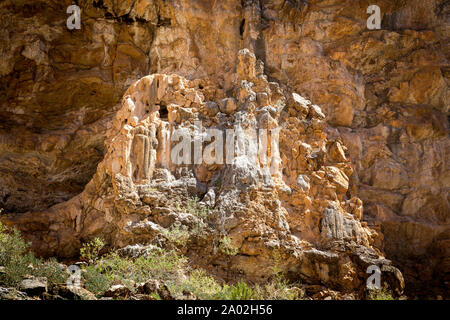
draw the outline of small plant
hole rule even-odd
[[[98,297],[103,295],[106,290],[110,287],[111,283],[107,276],[99,272],[95,266],[87,266],[83,275],[83,279],[84,287],[89,291],[93,293]]]
[[[272,256],[273,256],[274,265],[272,267],[272,271],[275,277],[279,277],[282,273],[280,266],[280,261],[281,263],[282,257],[280,252],[278,249],[274,249],[273,252]]]
[[[156,300],[162,300],[159,294],[154,292],[155,293],[151,293],[150,296]]]
[[[89,249],[83,252],[89,252],[90,260],[94,262],[87,266],[83,267],[83,281],[85,288],[98,296],[102,296],[112,283],[121,283],[126,286],[135,291],[134,283],[139,283],[147,281],[149,279],[154,279],[169,283],[178,281],[180,272],[186,262],[185,258],[181,257],[174,251],[168,251],[158,248],[146,253],[147,254],[136,258],[122,257],[116,251],[112,251],[100,257],[99,250],[90,251],[91,248],[100,248],[101,242],[96,241],[97,245],[84,246]]]
[[[172,290],[178,292],[182,292],[187,291],[192,293],[198,298],[204,300],[208,300],[215,299],[220,296],[222,290],[222,286],[212,277],[207,275],[205,271],[201,269],[198,269],[191,272],[187,278],[178,286],[174,286]]]
[[[368,300],[395,300],[392,294],[389,289],[386,286],[381,289],[373,289],[369,291],[368,296]]]
[[[80,258],[84,261],[90,263],[88,264],[92,264],[94,263],[99,259],[101,250],[102,250],[105,245],[103,241],[99,238],[95,238],[94,240],[83,245],[83,246],[80,250]]]
[[[186,211],[191,214],[195,216],[201,220],[205,220],[208,217],[209,213],[209,209],[206,207],[201,205],[199,202],[200,201],[198,197],[194,197],[190,199],[189,199],[187,203]]]
[[[180,256],[174,251],[166,251],[162,249],[156,250],[156,249],[147,253],[145,256],[141,256],[135,259],[126,257],[121,257],[118,253],[114,251],[107,254],[102,257],[93,264],[89,266],[95,269],[98,273],[102,274],[111,282],[120,282],[124,284],[131,280],[138,283],[147,281],[149,279],[155,279],[165,281],[176,281],[179,277],[179,271],[183,269],[186,259]],[[95,275],[93,270],[91,274]]]
[[[296,299],[301,298],[301,294],[300,294],[298,289],[294,287],[286,280],[282,274],[277,274],[271,281],[264,285],[264,287],[260,289],[261,295],[265,297],[265,299],[272,300],[292,300]]]
[[[238,253],[239,249],[233,245],[232,241],[231,240],[228,236],[224,236],[226,237],[221,238],[219,242],[219,250],[223,253],[227,255],[234,256]]]
[[[204,237],[205,231],[207,227],[205,222],[208,217],[210,212],[208,208],[201,204],[198,197],[194,197],[189,199],[184,207],[178,202],[176,206],[178,211],[183,211],[187,213],[191,214],[197,218],[196,222],[191,229],[190,232],[191,235],[195,235],[200,237]]]
[[[184,207],[179,201],[176,205],[177,210],[180,211],[184,211],[195,216],[201,220],[205,220],[208,217],[209,213],[209,209],[206,207],[200,204],[200,202],[199,198],[195,196],[195,197],[189,199]]]
[[[17,286],[24,277],[29,274],[31,275],[33,270],[33,264],[36,264],[38,261],[33,254],[29,252],[29,248],[30,244],[23,240],[18,229],[9,230],[2,224],[0,222],[0,265],[5,267],[4,273],[0,274],[0,282],[9,286]]]
[[[273,276],[271,281],[267,283],[262,288],[258,288],[263,292],[261,293],[266,299],[275,300],[291,300],[295,299],[300,298],[298,293],[285,277],[281,268],[282,254],[278,249],[274,249],[272,254],[274,263],[272,267]]]
[[[33,273],[34,276],[43,277],[47,278],[49,285],[64,284],[67,280],[69,276],[64,267],[59,264],[55,258],[52,258],[47,261],[45,261],[37,265],[34,270]]]
[[[253,289],[244,282],[242,280],[237,283],[237,284],[229,286],[225,284],[221,298],[225,300],[250,300],[259,299],[261,298],[257,291]]]
[[[171,229],[164,229],[162,233],[171,243],[173,243],[178,246],[185,246],[187,243],[190,237],[189,232],[186,226],[182,225],[178,222],[176,222],[169,228]]]
[[[4,273],[0,274],[0,283],[13,287],[17,286],[25,277],[29,275],[33,276],[46,277],[50,285],[64,283],[68,276],[68,275],[55,259],[52,259],[45,261],[38,259],[29,251],[30,244],[25,241],[21,236],[20,232],[16,229],[8,230],[4,225],[0,223],[0,265],[5,267]]]
[[[29,248],[30,244],[23,240],[20,233],[17,229],[9,230],[0,222],[0,265],[6,266],[13,260],[25,255]]]
[[[222,179],[220,178],[218,178],[213,184],[214,187],[219,188],[222,186]]]

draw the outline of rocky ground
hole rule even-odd
[[[195,264],[227,282],[244,278],[258,284],[272,270],[274,248],[282,255],[280,268],[289,279],[308,285],[321,285],[346,295],[363,290],[367,266],[379,264],[392,290],[402,292],[404,284],[409,297],[448,297],[450,260],[448,137],[449,3],[443,0],[377,1],[383,17],[381,30],[366,30],[368,1],[330,0],[291,1],[277,0],[244,1],[80,0],[82,29],[69,31],[66,27],[68,0],[4,1],[0,4],[0,173],[0,219],[9,226],[17,226],[39,255],[73,259],[83,244],[99,236],[112,248],[156,242],[187,230],[189,242],[181,251]],[[204,132],[194,122],[201,119],[204,128],[280,129],[278,150],[272,149],[269,158],[252,163],[242,156],[229,165],[174,166],[167,162],[167,132],[178,127],[193,135]],[[238,252],[230,257],[217,249],[225,237]],[[246,136],[248,148],[253,149],[251,136]]]
[[[360,292],[345,293],[329,289],[327,286],[302,284],[301,282],[288,280],[279,268],[281,257],[274,257],[273,275],[263,283],[256,284],[242,281],[232,283],[224,281],[212,276],[183,256],[179,248],[180,240],[179,233],[166,234],[166,243],[162,245],[135,245],[103,253],[104,243],[98,238],[84,245],[80,251],[80,261],[67,266],[53,259],[47,260],[38,259],[27,252],[27,245],[17,232],[11,232],[0,225],[0,265],[0,300],[174,300],[178,299],[187,300],[237,300],[268,300],[352,300],[359,299],[382,300],[406,299],[389,290],[387,287],[381,290],[367,290]],[[220,246],[221,253],[231,256],[236,255],[238,250],[233,250],[229,243],[222,242]]]

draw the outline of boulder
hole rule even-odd
[[[125,285],[117,284],[119,285],[114,285],[109,288],[104,294],[104,297],[115,298],[115,299],[122,298],[129,298],[132,294],[131,290],[126,286]]]
[[[170,291],[166,285],[154,279],[150,279],[144,283],[139,284],[137,287],[137,292],[141,294],[151,295],[152,294],[156,294],[163,300],[172,300],[174,299],[171,294]]]
[[[27,295],[32,296],[38,296],[42,294],[47,291],[48,287],[47,278],[43,277],[35,277],[31,278],[22,280],[19,286],[19,289],[27,294]]]
[[[0,287],[0,300],[25,300],[29,299],[29,298],[26,293],[19,291],[18,290],[14,288],[10,288]]]
[[[80,287],[63,285],[57,285],[53,287],[52,292],[55,295],[62,297],[63,299],[74,300],[97,300],[96,296],[92,293],[84,288]]]

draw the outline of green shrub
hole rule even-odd
[[[274,249],[272,255],[273,259],[273,263],[272,270],[273,275],[272,279],[261,287],[258,287],[260,294],[264,299],[273,300],[292,300],[300,298],[298,291],[293,287],[285,277],[282,270],[280,266],[283,258],[281,253],[278,249]]]
[[[31,254],[26,254],[25,256],[17,257],[10,260],[11,262],[4,266],[5,268],[5,273],[2,275],[0,275],[0,282],[8,286],[15,287],[28,275],[32,275],[33,258]]]
[[[195,216],[201,220],[205,220],[208,218],[209,214],[209,209],[201,204],[200,205],[200,200],[197,196],[190,198],[184,206],[182,204],[178,203],[177,204],[177,210],[180,211],[184,211]]]
[[[120,256],[117,252],[112,252],[105,255],[90,266],[103,275],[111,282],[115,282],[119,281],[125,285],[131,280],[137,283],[146,281],[149,279],[156,279],[164,281],[176,281],[179,277],[179,273],[183,268],[186,262],[185,258],[179,255],[174,251],[167,251],[161,249],[150,251],[147,255],[139,257],[135,259]]]
[[[182,225],[178,222],[176,222],[168,229],[164,229],[162,233],[170,242],[178,246],[185,246],[188,242],[190,235],[188,230],[186,226]]]
[[[196,222],[189,232],[190,235],[194,235],[200,237],[204,237],[207,227],[206,222],[209,216],[210,212],[208,208],[201,204],[198,197],[193,197],[188,200],[184,206],[178,202],[176,206],[178,211],[188,213],[198,218]]]
[[[227,255],[234,256],[238,253],[239,249],[233,245],[231,239],[228,237],[226,236],[219,240],[219,250],[223,253]]]
[[[220,178],[218,178],[213,184],[214,187],[219,188],[222,186],[222,179]]]
[[[281,253],[278,249],[274,249],[272,253],[272,255],[274,263],[272,267],[272,271],[275,277],[277,277],[281,275],[282,273],[280,266],[282,259]]]
[[[91,264],[96,262],[99,259],[101,250],[102,250],[105,245],[103,241],[99,238],[95,238],[94,240],[83,245],[83,246],[80,250],[80,257],[82,260]]]
[[[172,292],[180,292],[187,291],[192,293],[198,298],[204,300],[208,300],[217,299],[220,295],[223,289],[221,285],[212,277],[206,274],[204,270],[200,269],[196,269],[190,273],[186,279],[180,284],[175,284],[170,288]]]
[[[262,285],[250,286],[242,280],[236,284],[232,285],[222,285],[211,276],[201,269],[195,269],[180,283],[173,283],[170,287],[171,292],[180,295],[184,291],[193,293],[198,299],[205,300],[253,300],[257,299],[274,300],[291,300],[298,299],[302,297],[301,291],[292,285],[280,275],[268,282]]]
[[[373,289],[369,291],[368,296],[368,300],[395,300],[395,299],[392,294],[387,288],[388,287],[385,287],[381,289]]]
[[[5,266],[5,273],[0,274],[0,282],[8,286],[17,286],[26,275],[31,275],[33,271],[33,264],[36,264],[38,261],[33,254],[28,251],[30,245],[22,239],[20,233],[17,229],[9,230],[2,224],[0,222],[0,266]]]
[[[154,292],[150,294],[150,296],[157,300],[162,300],[162,299],[158,293]]]
[[[279,274],[270,281],[260,288],[258,288],[261,296],[268,300],[292,300],[297,299],[301,297],[296,289],[285,279],[283,275]]]
[[[110,287],[111,283],[107,276],[99,272],[95,266],[86,266],[82,275],[84,286],[87,290],[93,293],[97,296],[102,296],[106,290]]]
[[[54,258],[47,261],[42,260],[37,258],[29,251],[30,245],[21,237],[20,233],[17,229],[9,230],[3,225],[0,222],[0,265],[5,267],[5,272],[0,275],[0,283],[10,286],[15,287],[27,276],[33,276],[46,277],[48,281],[49,285],[64,283],[69,276]]]
[[[187,204],[187,208],[186,208],[188,213],[192,214],[202,220],[203,220],[207,219],[209,214],[209,210],[207,207],[203,206],[199,203],[200,201],[198,197],[194,197],[190,199],[189,199]]]
[[[224,285],[224,286],[219,298],[222,300],[248,300],[261,299],[261,297],[257,290],[255,290],[241,280],[237,284],[233,285]]]
[[[196,269],[190,273],[186,279],[180,283],[170,287],[171,292],[181,294],[181,292],[186,291],[193,293],[198,298],[202,300],[252,300],[256,299],[277,300],[292,300],[300,298],[299,290],[297,289],[281,276],[276,277],[269,282],[263,285],[257,285],[253,287],[242,281],[234,285],[220,284],[211,276],[201,269]]]
[[[42,277],[46,277],[50,286],[58,284],[65,284],[69,276],[69,274],[62,267],[57,261],[56,259],[52,258],[47,261],[42,262],[37,264],[37,265],[33,271],[34,276]]]
[[[25,242],[22,238],[19,231],[17,229],[9,230],[0,222],[0,265],[6,266],[13,260],[17,258],[26,254],[29,248],[29,243]]]

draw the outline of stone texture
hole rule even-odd
[[[64,299],[73,300],[97,300],[96,296],[92,293],[85,289],[81,287],[70,286],[64,285],[58,284],[60,285],[55,285],[52,289],[52,293],[54,296],[58,296]]]
[[[39,252],[45,254],[73,255],[83,241],[100,234],[118,246],[152,238],[176,219],[170,207],[168,190],[190,186],[182,195],[186,198],[194,191],[201,196],[205,190],[197,187],[196,180],[208,185],[212,174],[224,168],[197,168],[194,174],[181,176],[161,169],[168,156],[163,152],[140,154],[139,150],[161,150],[166,130],[156,125],[159,121],[142,122],[141,115],[127,119],[133,129],[112,144],[110,140],[122,129],[117,119],[125,120],[125,111],[120,100],[129,86],[150,73],[165,84],[170,79],[189,85],[185,97],[170,97],[166,115],[161,112],[159,117],[177,124],[202,114],[212,121],[241,112],[248,114],[254,108],[262,111],[258,122],[280,127],[280,169],[273,177],[276,191],[253,191],[220,225],[241,234],[235,241],[246,252],[263,254],[264,248],[253,238],[265,238],[265,228],[257,228],[257,235],[249,231],[263,221],[268,221],[284,232],[316,246],[354,230],[367,230],[351,236],[364,245],[385,253],[405,274],[407,290],[413,294],[435,292],[445,296],[449,289],[449,184],[448,149],[449,3],[443,0],[378,1],[383,17],[382,30],[368,31],[366,27],[368,1],[324,0],[296,1],[267,0],[255,1],[143,1],[77,1],[82,8],[82,30],[69,31],[65,26],[66,10],[71,1],[38,0],[34,2],[5,0],[0,5],[0,172],[0,204],[8,215],[3,219],[18,225]],[[241,191],[226,190],[235,180],[242,188],[261,183],[259,172],[242,161],[224,173],[224,191],[209,189],[204,202],[219,208],[231,206]],[[119,150],[129,147],[132,152],[129,160],[120,157],[109,167],[104,167],[113,146]],[[162,178],[153,195],[139,185]],[[236,257],[236,266],[258,262],[253,255]],[[248,48],[250,54],[238,55],[241,48]],[[240,219],[254,211],[241,226]],[[278,113],[280,98],[285,109]],[[264,83],[264,72],[272,82]]]
[[[27,279],[22,280],[20,284],[19,285],[19,289],[27,294],[27,295],[32,296],[38,296],[46,292],[47,292],[47,278],[43,277],[41,277],[33,278],[35,277]]]
[[[26,293],[19,291],[18,290],[14,288],[10,288],[0,287],[0,300],[28,300],[30,299],[27,295]]]
[[[131,290],[127,287],[123,285],[118,284],[110,287],[104,294],[105,297],[114,298],[127,298],[131,296],[132,294]]]
[[[143,283],[138,285],[136,289],[138,293],[148,295],[156,294],[163,300],[173,300],[173,298],[170,293],[170,291],[166,285],[165,284],[153,279],[151,279]]]
[[[319,282],[346,292],[358,291],[365,283],[365,270],[356,261],[377,257],[376,263],[383,267],[391,264],[372,246],[380,236],[361,223],[361,202],[358,198],[345,199],[353,169],[340,144],[326,139],[324,115],[319,107],[267,80],[262,64],[248,48],[238,51],[234,89],[230,91],[234,96],[222,99],[225,93],[210,82],[189,80],[177,75],[152,74],[134,83],[124,94],[121,107],[116,114],[106,135],[106,153],[94,176],[81,194],[46,211],[27,213],[12,217],[11,221],[21,226],[35,220],[33,248],[39,252],[69,257],[77,252],[81,240],[101,235],[111,246],[122,247],[129,244],[156,241],[164,234],[163,230],[177,223],[191,229],[202,224],[204,228],[200,243],[184,246],[182,250],[191,260],[207,269],[217,266],[212,272],[230,281],[242,273],[250,280],[261,281],[272,272],[275,252],[283,256],[278,267],[294,278],[309,283]],[[235,129],[236,141],[231,144],[227,142],[223,161],[214,163],[207,158],[193,164],[187,162],[177,164],[169,154],[172,148],[176,149],[175,130],[194,140],[204,135],[206,128]],[[227,235],[238,250],[228,266],[222,265],[226,257],[215,249],[215,239],[218,233]],[[185,202],[197,195],[210,214],[203,218],[178,206]],[[390,285],[401,294],[403,288],[403,277],[393,266],[385,268]],[[210,102],[233,101],[234,108],[227,108],[212,118],[204,110]],[[129,246],[121,250],[121,254],[135,256],[145,253],[145,246]],[[126,287],[117,285],[104,294],[108,297],[127,296]],[[290,95],[303,104],[304,108],[286,104]],[[45,237],[45,245],[41,240],[48,230],[54,230],[56,237]],[[257,148],[264,144],[270,145],[269,153]],[[256,131],[266,129],[257,140]],[[257,95],[265,97],[258,105]],[[309,113],[302,116],[306,107]]]

